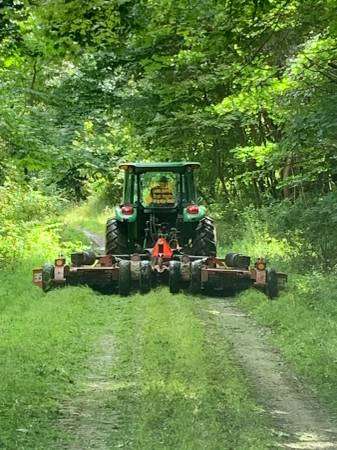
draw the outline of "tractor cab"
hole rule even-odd
[[[189,204],[196,204],[197,198],[194,176],[195,170],[199,168],[200,163],[159,163],[145,164],[135,163],[123,164],[119,167],[125,171],[123,201],[124,205],[131,204],[145,208],[143,209],[178,208],[183,207]]]

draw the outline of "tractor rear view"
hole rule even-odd
[[[96,255],[91,252],[82,252],[71,254],[71,264],[67,264],[64,258],[57,258],[54,264],[46,264],[41,268],[33,270],[33,282],[47,291],[58,286],[83,284],[107,292],[117,292],[121,295],[128,295],[133,288],[145,293],[158,284],[168,284],[171,293],[176,293],[183,289],[187,289],[194,294],[209,292],[217,294],[232,294],[250,287],[256,287],[272,298],[277,296],[279,289],[286,282],[286,275],[267,268],[264,260],[260,259],[251,267],[250,258],[239,254],[229,254],[223,259],[216,256],[216,236],[213,220],[206,215],[206,209],[198,200],[195,178],[195,173],[200,165],[194,162],[179,162],[175,163],[127,163],[120,166],[125,175],[122,204],[115,209],[115,217],[108,220],[106,227],[106,246],[104,255]]]
[[[216,256],[216,241],[213,221],[207,217],[205,207],[197,204],[197,195],[194,177],[195,170],[200,166],[196,163],[158,163],[156,164],[125,164],[121,166],[125,173],[124,191],[122,205],[115,210],[115,218],[108,221],[106,231],[106,253],[115,255],[151,252],[160,236],[165,238],[173,249],[189,255],[204,256]]]

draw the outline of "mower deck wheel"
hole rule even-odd
[[[266,280],[266,290],[265,288],[266,293],[270,299],[273,299],[279,296],[279,290],[277,272],[273,269],[267,269]]]
[[[120,295],[125,296],[129,295],[131,288],[131,278],[130,261],[126,260],[120,260],[119,265],[119,276],[118,291]]]
[[[170,261],[169,266],[169,289],[170,293],[175,294],[179,292],[180,291],[181,283],[181,263],[178,261]]]
[[[201,292],[201,275],[202,261],[198,260],[197,261],[193,261],[191,265],[191,273],[190,288],[190,292],[193,294],[197,294]]]
[[[49,291],[53,288],[54,272],[54,265],[50,263],[47,263],[43,265],[42,272],[42,288],[44,292],[48,292]]]
[[[143,294],[148,293],[151,289],[151,282],[152,274],[151,265],[149,261],[141,261],[140,272],[140,278],[139,282],[140,286],[140,292]]]

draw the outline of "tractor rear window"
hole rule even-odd
[[[177,202],[179,179],[179,175],[174,173],[166,172],[148,172],[140,175],[140,185],[141,201],[144,207],[165,207],[174,206]]]

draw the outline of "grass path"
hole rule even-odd
[[[136,295],[120,302],[114,318],[112,327],[116,344],[113,348],[115,362],[104,369],[105,379],[100,381],[93,390],[93,384],[86,382],[87,388],[67,405],[69,415],[61,420],[61,427],[66,425],[68,448],[166,450],[261,449],[276,448],[269,421],[261,407],[257,405],[247,385],[245,378],[232,359],[229,345],[215,321],[205,327],[196,310],[196,303],[185,295],[171,296],[166,289],[160,289],[146,296]],[[93,433],[92,422],[96,417],[97,426]],[[109,359],[110,349],[105,346],[104,352]],[[97,370],[98,379],[102,371],[100,365]],[[93,361],[89,374],[97,365]],[[87,442],[91,445],[83,448],[83,442]],[[75,411],[75,420],[71,417]]]
[[[319,404],[292,375],[277,352],[267,343],[266,330],[260,328],[242,312],[234,307],[231,300],[202,298],[198,299],[183,295],[173,296],[163,287],[145,296],[136,295],[120,301],[112,322],[114,345],[104,345],[92,361],[84,382],[85,389],[67,405],[69,415],[61,421],[68,437],[68,447],[64,442],[60,448],[116,449],[121,448],[144,450],[210,450],[287,448],[294,449],[336,449],[337,430]]]
[[[227,341],[214,323],[206,329],[196,310],[194,299],[183,295],[171,296],[165,287],[145,296],[137,295],[127,298],[97,295],[87,288],[68,288],[52,291],[46,295],[30,284],[29,266],[13,273],[0,273],[0,378],[0,447],[7,450],[84,449],[194,450],[259,449],[275,448],[268,418],[253,398],[241,370],[237,368]]]

